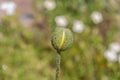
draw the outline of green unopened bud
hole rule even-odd
[[[54,48],[58,51],[63,51],[70,47],[71,47],[71,46],[73,42],[73,35],[71,31],[69,29],[60,27],[56,27],[54,32],[53,33],[51,38],[51,42]]]

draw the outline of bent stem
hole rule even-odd
[[[57,52],[56,59],[56,80],[60,80],[60,67],[61,57],[60,52]]]

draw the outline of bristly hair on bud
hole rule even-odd
[[[71,31],[67,28],[61,27],[56,27],[51,37],[51,42],[53,47],[59,52],[63,51],[69,48],[69,46],[70,48],[73,43],[73,35]]]

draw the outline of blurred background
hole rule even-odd
[[[53,31],[56,26],[61,27],[66,27],[70,29],[73,33],[74,37],[74,43],[72,47],[68,50],[62,53],[61,70],[61,80],[120,80],[120,0],[0,0],[0,80],[55,80],[55,72],[56,66],[55,62],[56,58],[56,52],[51,45],[50,40],[51,35]]]

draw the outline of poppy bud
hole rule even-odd
[[[51,42],[53,47],[58,51],[63,51],[67,49],[72,45],[73,41],[73,35],[71,31],[69,29],[61,27],[56,27],[54,32],[53,33],[51,37]]]

